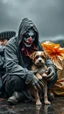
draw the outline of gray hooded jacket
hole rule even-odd
[[[5,63],[6,71],[6,75],[3,77],[5,77],[4,80],[5,78],[5,82],[7,78],[11,76],[18,76],[24,80],[26,82],[24,83],[29,82],[31,81],[33,77],[33,73],[30,69],[31,65],[32,65],[32,61],[29,57],[25,56],[21,50],[20,46],[20,42],[22,45],[21,41],[22,43],[23,36],[28,30],[29,28],[33,28],[35,31],[37,36],[34,42],[38,50],[41,50],[39,51],[43,50],[39,42],[39,35],[38,31],[36,27],[30,19],[29,21],[26,17],[25,19],[23,19],[20,25],[18,33],[18,36],[10,39],[7,44],[5,50]],[[47,65],[50,66],[52,65],[56,71],[54,64],[53,66],[53,64],[51,60],[47,60]],[[56,81],[55,79],[56,75],[55,76],[51,81],[55,80]]]

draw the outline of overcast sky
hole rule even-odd
[[[17,33],[20,23],[24,17],[27,17],[32,20],[38,29],[39,31],[40,36],[40,40],[42,40],[43,37],[43,39],[46,38],[56,37],[60,38],[62,37],[63,39],[64,35],[64,0],[0,0],[0,31],[11,30],[15,30]]]

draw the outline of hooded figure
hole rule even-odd
[[[32,21],[26,18],[24,18],[21,23],[19,28],[18,35],[19,36],[10,39],[7,44],[5,50],[5,61],[6,73],[3,78],[3,82],[5,85],[5,89],[7,93],[9,98],[8,97],[8,102],[15,104],[19,102],[20,101],[24,101],[26,99],[30,99],[30,98],[27,91],[26,86],[26,84],[30,83],[31,81],[33,82],[33,86],[37,88],[39,87],[37,86],[41,86],[39,81],[34,74],[30,69],[31,69],[32,61],[29,56],[30,56],[30,54],[37,50],[43,51],[41,50],[43,50],[39,42],[39,35],[38,31],[36,27]],[[50,59],[46,61],[46,63],[48,67],[49,73],[49,77],[48,84],[49,90],[51,86],[56,82],[57,78],[57,73],[56,68]]]

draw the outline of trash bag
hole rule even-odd
[[[64,61],[63,59],[62,64],[63,69],[61,70],[58,69],[58,79],[54,86],[51,88],[51,90],[55,95],[60,96],[64,96]]]
[[[56,95],[60,96],[64,96],[64,78],[63,78],[59,80],[58,80],[55,85],[51,88],[51,91]]]

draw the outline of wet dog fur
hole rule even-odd
[[[46,74],[47,69],[47,65],[46,67],[45,62],[47,58],[46,53],[45,55],[44,51],[37,51],[35,52],[34,53],[30,55],[31,60],[32,58],[33,64],[31,70],[33,71],[37,71],[35,75],[36,75],[36,76],[41,82],[41,79],[44,83],[44,85],[42,89],[44,90],[44,103],[48,105],[49,104],[51,103],[48,101],[47,90],[47,77],[46,79],[47,75],[47,72]],[[41,105],[40,97],[39,94],[39,90],[35,90],[33,87],[33,90],[32,90],[34,94],[36,101],[36,105]],[[40,91],[41,91],[41,90],[40,89]]]

